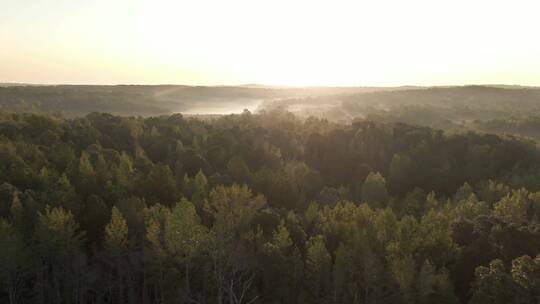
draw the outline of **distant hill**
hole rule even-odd
[[[19,83],[0,83],[0,87],[4,87],[21,86],[44,86],[46,85],[36,84]]]
[[[70,116],[84,115],[93,112],[106,112],[118,115],[128,115],[151,116],[181,112],[195,114],[201,109],[205,109],[202,114],[229,113],[225,109],[231,106],[232,111],[240,111],[244,108],[253,108],[255,104],[260,104],[259,108],[268,110],[283,109],[305,116],[320,116],[335,120],[349,120],[370,115],[376,117],[387,116],[390,112],[394,115],[416,108],[411,115],[416,120],[421,119],[417,112],[420,106],[424,112],[439,112],[444,110],[444,115],[429,118],[454,120],[459,119],[490,119],[503,117],[513,114],[540,112],[540,88],[509,86],[419,87],[414,86],[394,87],[279,87],[251,84],[236,86],[139,85],[50,85],[0,84],[0,109],[11,111],[31,111],[53,113],[60,113]],[[411,120],[405,116],[397,119]],[[212,113],[213,108],[220,109]]]
[[[208,106],[217,105],[224,107],[228,104],[252,104],[254,100],[261,101],[288,98],[302,98],[310,96],[320,96],[336,94],[353,93],[367,90],[363,88],[286,88],[231,86],[212,86],[156,85],[116,85],[112,86],[98,85],[50,85],[44,86],[12,84],[0,87],[0,109],[15,111],[39,111],[52,113],[61,112],[65,115],[84,115],[91,112],[106,112],[119,115],[139,115],[143,116],[167,114],[189,111],[202,105]]]

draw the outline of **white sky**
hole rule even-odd
[[[122,83],[154,84],[161,83],[188,84],[229,84],[258,83],[282,85],[400,85],[501,84],[540,85],[540,2],[521,0],[506,1],[460,0],[445,1],[429,0],[326,1],[306,0],[196,0],[190,1],[176,0],[0,0],[0,82],[117,84]]]

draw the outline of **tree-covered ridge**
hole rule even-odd
[[[276,99],[317,95],[339,94],[347,92],[353,92],[382,90],[385,88],[342,87],[333,87],[291,88],[256,86],[196,86],[174,85],[53,85],[46,86],[40,85],[20,85],[4,86],[0,85],[0,110],[7,111],[37,112],[75,116],[83,116],[96,111],[105,112],[120,115],[136,115],[147,116],[169,114],[186,111],[198,106],[207,104],[226,105],[245,102],[251,100]]]
[[[540,214],[539,153],[534,143],[473,132],[455,134],[402,124],[361,121],[345,125],[312,118],[303,121],[288,112],[230,115],[206,122],[178,115],[144,118],[94,113],[84,117],[68,119],[43,115],[5,113],[0,115],[0,283],[0,301],[11,303],[469,303],[534,303],[540,295],[538,261],[540,242],[538,219]]]
[[[325,95],[267,101],[263,104],[265,109],[272,109],[279,108],[288,110],[302,117],[312,116],[323,117],[335,121],[350,122],[358,118],[391,123],[399,122],[447,130],[474,130],[497,134],[509,134],[530,137],[538,140],[540,131],[538,124],[538,117],[540,113],[540,89],[535,87],[487,86],[465,86],[461,87],[399,88],[391,90],[334,95]]]

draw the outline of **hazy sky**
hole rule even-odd
[[[155,0],[0,0],[0,82],[60,83],[219,84],[259,83],[289,85],[427,85],[500,83],[505,84],[540,85],[540,6],[539,1],[417,0],[330,1],[302,0],[195,0],[191,1]]]

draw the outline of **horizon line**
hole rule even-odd
[[[197,87],[235,87],[258,88],[340,88],[405,88],[409,87],[424,88],[437,88],[460,87],[472,87],[476,86],[491,87],[510,87],[533,88],[540,88],[540,85],[507,84],[497,83],[489,83],[481,84],[477,83],[463,84],[448,84],[426,85],[413,84],[391,85],[280,85],[255,83],[237,84],[200,84],[164,83],[154,84],[132,83],[116,83],[112,84],[96,83],[48,83],[26,82],[0,82],[0,87],[13,86],[174,86]]]

